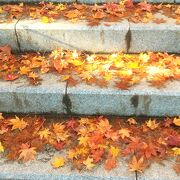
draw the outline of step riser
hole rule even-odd
[[[121,90],[110,88],[100,88],[95,86],[91,86],[83,84],[79,84],[74,87],[67,87],[67,96],[65,96],[66,88],[66,83],[59,83],[59,77],[55,75],[48,75],[43,76],[43,80],[41,85],[33,87],[34,86],[29,86],[27,80],[20,79],[14,82],[8,82],[0,81],[0,112],[13,113],[46,113],[65,114],[70,113],[75,114],[94,115],[98,114],[105,115],[111,115],[130,116],[134,115],[151,116],[178,116],[180,113],[180,82],[176,81],[169,84],[167,84],[167,88],[162,89],[158,89],[150,87],[143,83],[138,85],[134,87],[130,90]]]
[[[158,25],[153,23],[143,24],[138,24],[130,23],[126,20],[111,26],[107,26],[103,25],[93,27],[87,26],[85,22],[73,23],[68,22],[63,20],[60,20],[54,23],[46,24],[42,23],[37,20],[27,21],[23,21],[18,22],[16,26],[16,35],[15,32],[15,22],[10,24],[0,24],[0,45],[6,44],[10,44],[14,50],[18,50],[18,46],[16,37],[17,35],[20,46],[21,51],[50,51],[56,48],[60,47],[73,50],[75,49],[88,51],[93,52],[102,52],[107,53],[119,51],[122,51],[130,53],[137,53],[145,51],[165,52],[176,53],[180,53],[180,26],[174,24],[160,24]],[[131,37],[126,37],[129,33]],[[128,50],[128,44],[130,45]],[[130,28],[130,33],[128,32]]]

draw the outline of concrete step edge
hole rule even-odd
[[[7,44],[11,44],[14,50],[19,50],[17,39],[18,38],[19,43],[21,51],[50,51],[58,47],[61,47],[67,49],[75,49],[88,51],[93,52],[99,52],[108,53],[122,50],[129,53],[136,53],[148,51],[179,53],[180,51],[180,25],[176,25],[175,20],[167,18],[167,22],[162,24],[149,23],[145,24],[140,23],[138,24],[130,23],[126,20],[118,23],[114,23],[113,22],[111,26],[107,26],[102,23],[101,25],[93,27],[87,26],[87,23],[83,21],[80,21],[76,23],[72,23],[68,21],[62,20],[58,20],[57,22],[46,24],[43,23],[38,20],[20,20],[16,25],[16,22],[8,23],[0,23],[0,45]],[[162,17],[162,15],[158,15],[158,17]],[[126,37],[130,34],[130,38]]]
[[[72,170],[70,164],[66,162],[65,166],[57,169],[55,169],[50,165],[53,158],[54,157],[46,158],[50,156],[43,153],[37,154],[37,159],[26,164],[21,164],[17,162],[8,162],[2,158],[0,160],[0,179],[6,180],[4,179],[22,180],[26,179],[27,180],[108,180],[137,180],[135,179],[142,180],[178,180],[179,177],[172,168],[174,161],[173,159],[165,160],[162,163],[165,165],[154,163],[147,169],[142,173],[135,174],[135,172],[130,172],[128,169],[128,164],[124,160],[120,159],[118,160],[117,167],[109,171],[105,170],[103,165],[98,165],[90,171],[84,170],[82,171]],[[55,156],[61,156],[62,152],[58,153],[58,151]],[[43,160],[43,157],[45,157],[46,161]]]
[[[47,113],[79,115],[111,115],[130,116],[134,115],[141,116],[176,116],[180,115],[180,81],[175,81],[167,83],[165,88],[159,89],[150,86],[145,82],[143,82],[138,85],[134,86],[128,90],[120,90],[112,88],[113,87],[101,88],[96,86],[92,86],[84,84],[79,84],[74,87],[66,87],[66,82],[60,82],[58,76],[53,74],[47,74],[42,77],[43,79],[42,84],[38,86],[30,86],[25,79],[19,79],[13,82],[0,81],[0,112],[13,113],[27,113],[40,114]]]

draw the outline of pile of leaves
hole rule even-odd
[[[14,19],[27,18],[36,19],[40,19],[42,22],[47,23],[55,21],[62,18],[69,20],[73,22],[77,22],[79,20],[88,20],[88,25],[93,26],[98,25],[102,19],[105,25],[111,25],[107,22],[114,22],[121,21],[125,18],[131,22],[138,23],[140,22],[145,23],[152,21],[158,24],[166,22],[166,20],[162,18],[156,18],[155,15],[156,13],[160,13],[168,17],[175,19],[178,25],[180,22],[180,9],[179,5],[172,4],[172,5],[168,4],[164,5],[163,4],[155,5],[145,2],[134,4],[132,0],[123,0],[119,4],[111,3],[100,5],[94,5],[76,4],[76,3],[65,5],[67,4],[58,4],[48,3],[42,2],[36,5],[24,5],[23,3],[16,5],[7,4],[0,6],[0,14],[2,18],[0,22],[4,22],[11,21]]]
[[[151,119],[139,119],[114,117],[110,120],[106,117],[101,116],[95,117],[66,118],[58,117],[55,119],[50,119],[40,116],[32,116],[14,117],[10,116],[4,117],[0,112],[0,153],[1,157],[7,157],[8,160],[17,160],[26,163],[29,161],[36,159],[37,152],[43,152],[47,145],[60,153],[61,151],[65,152],[65,156],[59,156],[57,155],[52,158],[51,163],[54,168],[58,168],[64,166],[67,162],[74,168],[81,170],[85,169],[90,170],[103,163],[106,170],[110,170],[116,167],[119,159],[124,159],[128,162],[130,171],[135,171],[142,172],[154,162],[160,162],[165,159],[172,158],[177,158],[173,167],[178,174],[180,171],[180,160],[178,157],[180,154],[180,117],[170,118],[164,118],[163,120]]]
[[[100,87],[104,87],[111,86],[121,89],[127,89],[134,85],[139,83],[142,81],[147,81],[152,85],[159,88],[164,86],[167,81],[178,80],[180,79],[180,57],[177,55],[170,55],[166,53],[155,53],[151,52],[134,55],[126,54],[120,52],[113,54],[104,55],[98,54],[89,54],[84,52],[78,51],[72,51],[60,49],[55,50],[48,54],[32,53],[27,53],[19,55],[12,54],[10,46],[8,45],[0,47],[0,79],[8,81],[12,81],[17,79],[20,77],[27,77],[32,85],[38,85],[41,81],[41,75],[47,73],[55,73],[60,76],[59,81],[67,81],[69,86],[75,86],[76,84],[84,82],[84,83],[96,85]]]

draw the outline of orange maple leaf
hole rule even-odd
[[[147,166],[144,161],[144,158],[142,157],[139,159],[136,158],[136,156],[133,156],[131,162],[129,164],[129,169],[130,171],[134,171],[143,172],[143,171],[146,167]]]
[[[105,169],[109,171],[110,170],[116,167],[117,165],[117,163],[115,159],[114,158],[110,158],[106,160],[105,163]]]
[[[16,115],[14,119],[10,119],[8,124],[11,125],[12,125],[12,129],[11,130],[19,129],[20,131],[24,129],[24,127],[25,129],[28,124],[28,123],[18,117]]]
[[[126,128],[123,128],[119,130],[119,133],[122,139],[124,139],[126,137],[130,137],[130,130]]]
[[[21,145],[21,149],[19,150],[20,154],[18,160],[21,160],[25,163],[31,160],[34,160],[35,158],[36,153],[35,149],[37,148],[33,147],[30,147],[30,145],[26,143],[27,144],[23,144]]]

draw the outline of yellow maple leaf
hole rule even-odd
[[[156,120],[152,120],[150,119],[146,122],[147,128],[148,126],[151,130],[155,130],[159,125],[159,123],[156,123]]]
[[[109,151],[113,158],[116,158],[120,153],[120,149],[117,147],[111,146]]]
[[[42,138],[47,139],[48,139],[51,133],[48,128],[45,128],[45,129],[38,132],[38,134],[40,137],[40,139],[44,139]]]
[[[139,67],[139,66],[138,62],[128,62],[127,67],[131,69],[135,69]]]
[[[124,139],[126,137],[130,137],[130,130],[127,129],[127,128],[123,128],[119,130],[119,133],[122,139]]]
[[[61,3],[56,6],[56,10],[58,10],[62,11],[66,9],[66,5],[65,5]]]
[[[180,116],[179,118],[175,118],[174,117],[173,122],[176,126],[180,126]]]
[[[96,165],[94,164],[93,163],[93,158],[89,158],[89,157],[84,161],[83,162],[83,163],[86,167],[86,169],[90,170]]]
[[[79,145],[83,145],[86,146],[88,142],[88,139],[90,139],[86,136],[82,137],[84,136],[82,136],[78,138],[79,142]]]
[[[2,14],[4,12],[1,6],[0,8],[0,14]]]
[[[58,168],[64,166],[65,162],[64,158],[62,157],[55,157],[53,161],[52,160],[51,164],[53,167],[54,168]]]
[[[0,153],[4,152],[4,148],[1,142],[0,143]]]
[[[179,156],[180,154],[180,148],[176,147],[175,147],[170,150],[172,150],[174,155],[177,156]]]
[[[28,77],[33,79],[34,80],[38,78],[38,75],[36,73],[32,72],[30,72],[28,76]]]
[[[21,67],[20,68],[19,74],[20,73],[22,75],[27,75],[31,70],[29,67],[23,66]]]
[[[1,112],[0,114],[0,120],[3,120],[4,118]]]
[[[42,16],[41,18],[41,22],[45,23],[49,23],[54,22],[54,19],[46,16]]]
[[[14,119],[10,119],[8,124],[11,125],[12,125],[12,129],[11,130],[19,129],[20,131],[24,129],[24,127],[25,129],[28,124],[28,123],[18,117],[16,115]]]
[[[41,22],[45,23],[49,23],[50,21],[50,19],[46,16],[42,16],[41,18]]]

